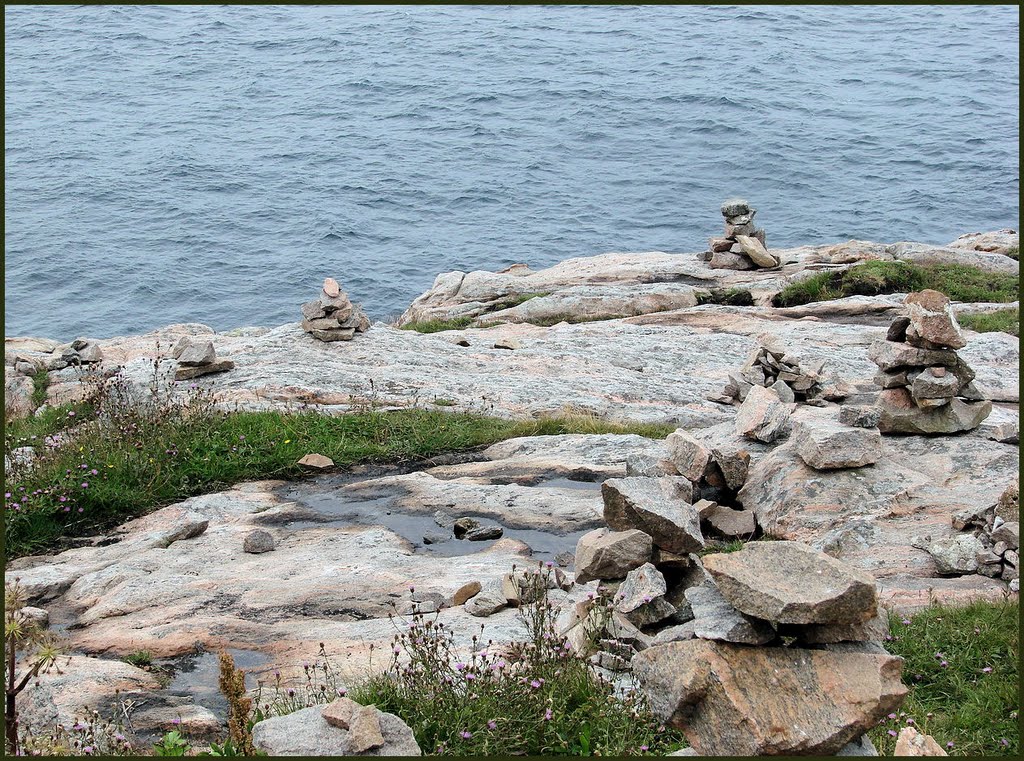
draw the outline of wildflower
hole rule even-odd
[[[91,469],[90,472],[91,475],[98,475],[99,471],[96,469]]]
[[[401,652],[401,648],[396,646],[396,647],[393,648],[393,651],[395,655],[399,655]]]
[[[916,723],[915,722],[913,718],[907,718],[906,720],[906,724],[912,726]]]
[[[93,751],[94,750],[92,746],[87,746],[83,747],[83,753],[87,755],[92,755]]]
[[[175,717],[177,718],[172,719],[172,724],[176,725],[180,725],[181,721],[180,717]]]
[[[544,720],[549,722],[552,718],[552,712],[551,708],[547,708],[544,716]]]
[[[895,737],[897,736],[897,732],[893,729],[889,729],[887,732],[890,736]]]
[[[992,672],[992,668],[990,667],[984,667],[982,670],[983,673],[990,673]]]
[[[954,743],[953,741],[949,741],[946,745],[947,748],[952,748],[954,747]]]
[[[896,719],[897,717],[898,716],[894,713],[889,713],[887,716],[887,718],[892,719]]]
[[[73,410],[68,412],[68,417],[74,417],[77,415],[76,414]],[[82,447],[80,447],[80,451],[82,451]]]
[[[291,439],[285,439],[283,443],[286,444],[291,443]]]
[[[1001,738],[1000,742],[1002,746],[1004,746],[1005,747],[1009,745],[1009,741],[1005,738]]]
[[[466,668],[466,664],[462,662],[457,662],[454,666],[455,670],[457,671],[461,671]]]
[[[912,622],[908,619],[905,618],[900,622],[904,625],[910,625],[911,623]]]
[[[530,686],[535,689],[537,689],[541,687],[541,682],[535,679],[530,682]]]
[[[82,482],[81,487],[82,488],[84,489],[89,487],[89,483],[86,481],[84,482]]]
[[[644,595],[643,598],[644,603],[650,603],[652,598],[648,595]]]
[[[460,731],[460,736],[464,739],[469,739],[473,736],[471,732],[465,730],[461,732]]]
[[[944,668],[948,667],[948,662],[944,660],[940,662],[940,666]]]
[[[487,727],[492,730],[496,729],[497,724],[495,720],[491,720],[487,722]],[[1004,743],[1006,742],[1004,739]]]
[[[646,745],[641,745],[639,750],[642,752],[646,752],[649,750],[649,746],[645,744]]]
[[[465,677],[467,681],[471,681],[476,679],[475,675],[471,673],[466,673]]]

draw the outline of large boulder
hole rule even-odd
[[[283,716],[269,718],[257,723],[253,730],[253,743],[256,749],[272,756],[421,756],[421,751],[410,728],[397,716],[369,707],[361,708],[347,730],[341,727],[331,712],[333,724],[324,717],[326,706],[314,706]]]
[[[666,476],[658,478],[635,477],[607,480],[601,485],[604,502],[604,519],[608,526],[615,531],[639,530],[651,536],[655,546],[677,554],[695,552],[703,548],[704,542],[700,529],[698,516],[691,504],[692,488],[690,481],[683,477]]]
[[[899,707],[907,691],[900,679],[902,660],[890,655],[774,647],[754,648],[696,639],[654,646],[633,656],[633,671],[654,712],[671,725],[680,728],[699,755],[833,755]]]
[[[775,390],[758,386],[753,386],[738,410],[736,418],[736,430],[739,435],[766,443],[771,443],[785,436],[789,429],[790,405],[783,403]]]
[[[877,614],[877,594],[873,577],[799,542],[783,541],[748,542],[739,552],[710,554],[703,559],[705,570],[711,574],[725,598],[740,612],[765,620],[787,624],[839,624],[865,621]]]
[[[852,427],[831,422],[820,422],[808,423],[799,421],[794,424],[791,440],[796,447],[798,455],[807,465],[818,470],[825,470],[860,467],[874,463],[879,459],[881,452],[881,434],[877,428]]]
[[[897,434],[947,434],[971,430],[977,427],[992,412],[992,402],[986,401],[967,402],[957,398],[952,399],[946,404],[934,409],[921,409],[914,401],[910,393],[904,388],[890,388],[880,392],[876,403],[881,412],[878,425],[879,429],[882,433]]]
[[[625,578],[628,572],[650,561],[653,548],[652,538],[647,534],[638,530],[631,530],[614,532],[601,528],[584,534],[578,541],[575,554],[575,582],[582,583],[598,579],[618,579]]]

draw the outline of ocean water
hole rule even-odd
[[[733,194],[749,198],[774,247],[861,239],[946,242],[963,233],[1019,224],[1019,10],[1015,7],[457,7],[87,6],[5,8],[5,335],[110,337],[184,321],[205,322],[218,330],[299,320],[298,304],[314,296],[324,275],[334,275],[375,320],[397,315],[443,271],[501,268],[520,261],[540,268],[568,257],[615,251],[701,251],[721,227],[720,202]]]

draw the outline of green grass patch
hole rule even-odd
[[[1006,255],[1015,260],[1019,260],[1019,246],[1015,246],[1007,249]]]
[[[37,409],[45,403],[47,399],[47,390],[50,384],[49,372],[43,369],[39,369],[33,377],[33,390],[30,398],[33,407]]]
[[[742,306],[749,306],[753,305],[753,298],[749,290],[737,288],[730,289],[713,289],[709,291],[698,291],[696,294],[698,305],[708,304]]]
[[[1019,309],[1008,309],[989,313],[981,314],[965,315],[957,318],[961,325],[977,332],[1005,332],[1015,336],[1019,336]]]
[[[903,679],[910,691],[900,711],[869,734],[882,756],[891,756],[895,745],[895,733],[912,722],[919,730],[932,735],[949,754],[970,756],[1017,755],[1019,751],[1018,696],[1019,603],[1014,600],[998,603],[976,602],[963,607],[935,605],[908,618],[890,615],[891,640],[885,644],[889,651],[904,658]]]
[[[5,431],[5,453],[22,446],[35,446],[36,457],[31,467],[17,464],[6,473],[5,534],[8,558],[59,547],[62,538],[93,534],[162,506],[194,495],[220,490],[244,480],[296,478],[305,472],[296,462],[308,452],[329,456],[339,468],[362,462],[413,462],[447,452],[467,451],[513,437],[573,433],[631,433],[664,439],[674,426],[607,422],[588,415],[572,414],[530,421],[517,421],[442,410],[367,411],[339,416],[304,413],[217,411],[207,398],[139,406],[111,393],[88,404],[49,409],[39,416],[12,422]]]
[[[1018,298],[1019,281],[1017,276],[985,272],[973,267],[954,264],[919,266],[904,262],[870,261],[839,271],[823,272],[789,285],[773,297],[772,304],[777,307],[788,307],[858,295],[868,296],[933,289],[948,295],[953,301],[1006,303]]]
[[[470,317],[461,317],[448,320],[432,320],[408,323],[400,327],[401,330],[411,330],[422,333],[433,333],[452,330],[461,330],[470,326],[474,318]]]
[[[561,323],[578,324],[601,321],[620,319],[636,315],[629,315],[619,314],[596,316],[589,316],[567,313],[548,316],[532,318],[524,321],[537,326],[548,327]]]

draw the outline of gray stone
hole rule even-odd
[[[639,530],[649,535],[658,547],[677,554],[693,552],[702,548],[704,544],[696,512],[689,502],[692,497],[692,485],[683,476],[657,478],[639,478],[609,479],[602,484],[602,495],[604,502],[604,520],[613,531]]]
[[[778,379],[769,387],[777,393],[781,401],[788,404],[796,401],[795,393],[789,385],[782,379]]]
[[[703,558],[704,568],[714,579],[725,599],[740,612],[768,621],[791,624],[826,624],[859,623],[876,615],[878,598],[874,580],[869,574],[803,544],[791,541],[748,542],[739,552],[710,554]]]
[[[905,343],[878,340],[872,343],[869,349],[868,358],[884,371],[889,372],[910,367],[924,367],[936,365],[950,367],[955,367],[957,360],[956,353],[951,350],[933,350],[918,348]]]
[[[215,351],[212,342],[205,342],[200,344],[193,344],[184,349],[178,358],[179,364],[188,367],[203,366],[212,364],[216,359]]]
[[[771,255],[758,239],[745,235],[737,235],[736,240],[742,247],[745,254],[750,257],[752,261],[760,267],[769,268],[773,268],[778,266],[779,262],[775,257]]]
[[[679,428],[665,439],[670,458],[680,475],[693,482],[699,481],[706,469],[711,458],[711,449],[684,429]]]
[[[888,614],[885,608],[879,607],[876,616],[866,621],[850,624],[819,624],[800,627],[798,635],[801,643],[810,644],[830,644],[844,642],[883,641],[888,636],[890,631]]]
[[[881,432],[876,428],[851,427],[830,422],[816,421],[812,423],[798,422],[794,425],[791,440],[795,446],[798,454],[805,463],[816,470],[826,470],[861,467],[875,463],[881,455],[882,445]]]
[[[978,569],[977,555],[985,548],[977,537],[967,534],[961,534],[956,536],[939,539],[928,544],[925,549],[935,561],[938,573],[943,574],[956,574],[973,573]]]
[[[501,538],[503,534],[503,528],[499,526],[482,526],[468,531],[462,538],[468,541],[487,541]]]
[[[724,597],[714,583],[708,581],[698,586],[692,587],[686,590],[685,597],[690,604],[694,615],[693,630],[696,637],[721,641],[754,645],[762,645],[775,639],[776,633],[774,629],[768,622],[745,615],[735,609]]]
[[[994,542],[1000,542],[1005,543],[1009,550],[1017,550],[1019,547],[1019,521],[1008,521],[993,530],[991,537]]]
[[[879,756],[879,753],[866,733],[859,738],[850,742],[838,751],[836,752],[835,756]]]
[[[222,359],[215,361],[209,365],[197,366],[181,366],[176,369],[174,379],[180,381],[188,380],[207,375],[225,372],[234,368],[236,364],[231,360]]]
[[[871,406],[865,406],[843,405],[840,409],[839,422],[842,424],[860,428],[877,428],[881,413],[877,407]]]
[[[748,216],[752,214],[752,210],[749,204],[745,199],[737,198],[725,200],[721,207],[721,214],[727,218],[733,218],[741,216]]]
[[[500,579],[485,583],[479,592],[465,603],[465,610],[475,617],[485,617],[491,615],[508,606],[508,599],[505,593],[505,589]]]
[[[911,394],[916,401],[925,398],[952,398],[959,390],[959,381],[956,376],[951,373],[946,373],[938,377],[927,371],[917,375],[911,386]]]
[[[686,641],[695,637],[693,620],[688,622],[668,627],[658,632],[653,639],[652,646],[664,644],[677,641]]]
[[[302,305],[301,310],[303,317],[307,320],[314,320],[327,317],[327,312],[319,300],[307,302]]]
[[[736,417],[736,430],[739,435],[766,443],[771,443],[783,437],[788,433],[790,412],[788,405],[782,403],[775,391],[759,386],[753,386],[740,407]]]
[[[329,330],[310,330],[309,334],[318,339],[325,342],[350,341],[354,338],[355,328],[338,328]]]
[[[381,756],[420,756],[421,752],[415,740],[412,730],[398,717],[389,713],[377,712],[377,722],[384,744],[359,752],[353,746],[353,734],[357,734],[355,746],[359,745],[360,735],[331,725],[323,717],[324,706],[314,706],[282,716],[269,718],[257,723],[253,729],[253,742],[256,749],[272,756],[335,756],[358,755]]]
[[[647,626],[661,621],[675,613],[675,607],[665,600],[667,588],[663,575],[650,562],[645,564],[629,572],[619,588],[614,606],[616,611],[620,612],[635,626]]]
[[[650,561],[653,547],[651,536],[637,529],[610,533],[607,529],[596,529],[580,537],[575,554],[575,582],[580,583],[598,579],[624,579],[628,572]]]
[[[747,510],[736,510],[720,505],[715,505],[714,509],[708,510],[707,515],[703,516],[714,530],[727,537],[738,537],[749,538],[756,530],[756,521],[754,512]]]
[[[746,256],[728,251],[714,252],[709,264],[711,268],[719,269],[738,270],[749,270],[756,269],[756,265]]]
[[[947,296],[935,290],[926,289],[920,292],[908,294],[904,302],[907,308],[910,325],[907,330],[907,340],[913,342],[916,337],[926,342],[929,348],[936,347],[963,348],[966,344]]]
[[[452,527],[454,535],[458,539],[462,539],[471,531],[480,527],[480,523],[477,519],[470,517],[461,517],[453,522]]]
[[[423,534],[422,540],[425,545],[436,544],[442,543],[451,539],[451,535],[438,532],[427,532]]]
[[[317,453],[311,453],[304,456],[297,461],[297,464],[306,467],[316,469],[326,469],[334,466],[333,459]]]
[[[243,541],[243,551],[252,554],[260,554],[274,550],[275,544],[273,537],[269,532],[261,529],[257,529],[246,535]]]

